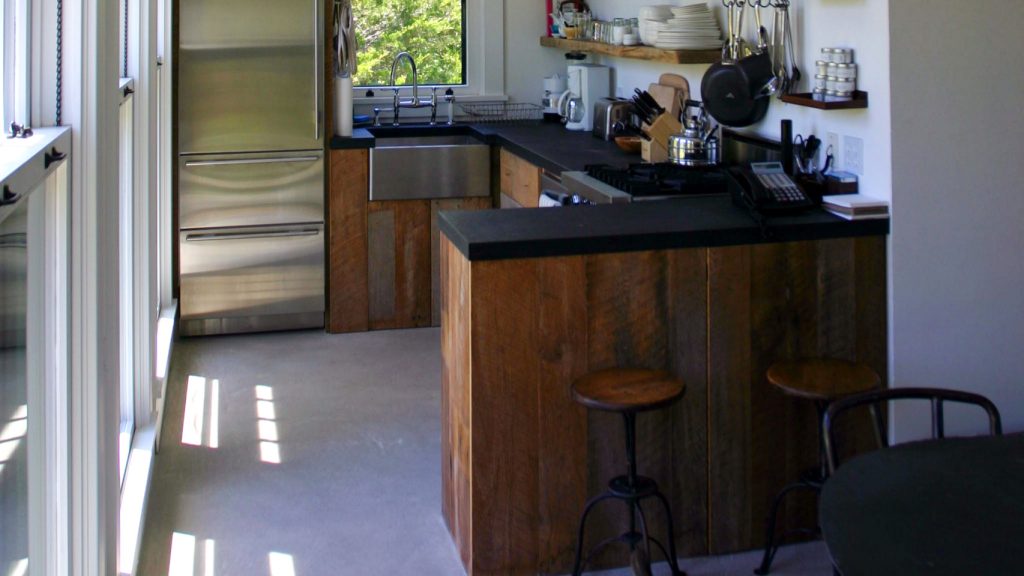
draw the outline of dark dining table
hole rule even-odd
[[[997,575],[1024,574],[1024,434],[948,439],[908,443],[857,456],[841,464],[823,487],[819,507],[820,525],[834,565],[844,576],[875,575]]]

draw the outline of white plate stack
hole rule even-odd
[[[654,46],[656,40],[657,34],[663,24],[674,16],[671,10],[672,6],[668,5],[641,6],[638,13],[639,35],[640,43]]]
[[[656,30],[651,40],[653,45],[658,48],[678,50],[683,49],[697,50],[721,48],[723,42],[721,29],[706,0],[698,0],[690,2],[684,6],[670,7],[672,17],[649,26],[648,30]]]

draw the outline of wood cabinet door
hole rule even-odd
[[[541,180],[542,170],[538,167],[515,155],[503,148],[500,152],[500,192],[511,198],[521,206],[529,208],[538,207],[541,188]]]

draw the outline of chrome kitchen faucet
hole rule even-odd
[[[418,94],[418,79],[416,65],[414,60],[410,53],[402,51],[396,56],[392,64],[389,84],[393,87],[393,126],[399,126],[399,112],[401,108],[418,108],[430,105],[431,111],[430,125],[436,125],[437,87],[432,87],[430,99],[419,99]],[[411,98],[400,98],[400,88],[395,85],[395,79],[398,66],[402,59],[407,59],[412,70],[413,82],[413,93]]]

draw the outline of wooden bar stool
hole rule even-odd
[[[668,562],[674,575],[686,576],[677,565],[672,516],[668,500],[660,491],[654,480],[637,474],[635,421],[637,413],[667,407],[681,398],[685,390],[685,384],[666,372],[634,368],[612,368],[588,374],[573,382],[572,389],[574,400],[590,409],[621,413],[624,417],[628,472],[610,480],[606,491],[588,501],[580,519],[573,575],[578,576],[595,553],[614,542],[624,542],[629,545],[634,575],[650,574],[650,544],[654,542]],[[596,544],[584,560],[582,552],[586,518],[597,504],[608,499],[616,499],[625,502],[629,509],[629,531]],[[641,501],[647,498],[655,498],[661,502],[666,513],[668,530],[668,550],[657,540],[649,536]],[[637,531],[637,517],[640,521],[640,532]]]
[[[830,402],[844,396],[879,388],[881,381],[879,375],[865,364],[830,358],[806,359],[781,361],[770,366],[766,374],[768,381],[787,395],[813,401],[818,414],[816,429],[818,434],[819,454],[818,468],[802,474],[800,479],[782,489],[775,498],[767,523],[766,548],[760,565],[753,573],[762,576],[768,574],[775,554],[779,548],[774,539],[778,510],[786,495],[795,490],[806,490],[819,493],[828,473],[827,462],[825,457],[821,427],[822,418]]]

